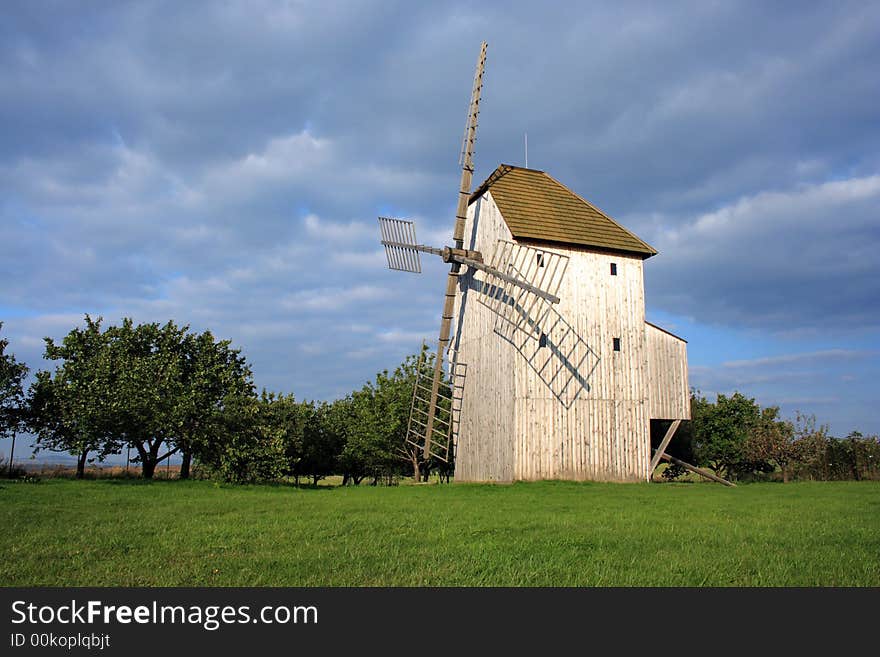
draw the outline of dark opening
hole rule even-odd
[[[620,351],[620,338],[616,337],[614,338],[613,339],[613,350],[616,351]]]
[[[543,253],[537,253],[536,256],[537,262],[537,266],[540,267],[544,267],[544,257]]]
[[[539,347],[542,348],[547,346],[547,341],[548,343],[547,337],[545,333],[541,333],[539,341]]]
[[[610,266],[610,272],[612,276],[616,276],[617,274],[617,264],[615,263],[611,263]]]

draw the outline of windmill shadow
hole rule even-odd
[[[569,408],[581,394],[590,390],[589,379],[598,365],[600,357],[550,303],[531,294],[511,294],[504,288],[471,277],[467,287],[483,295],[480,301],[496,313],[495,333],[514,346],[542,382],[565,408]],[[488,298],[489,302],[484,303],[484,298]]]

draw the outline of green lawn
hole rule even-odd
[[[753,484],[731,489],[711,484],[615,484],[548,482],[500,486],[463,484],[419,486],[300,489],[284,486],[231,487],[205,482],[78,481],[55,479],[34,484],[0,481],[0,584],[7,586],[58,585],[170,586],[174,585],[259,586],[471,585],[556,586],[631,585],[880,585],[880,482]]]

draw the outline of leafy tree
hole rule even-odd
[[[272,401],[266,396],[259,397],[240,395],[228,397],[224,402],[221,421],[213,426],[220,435],[217,439],[206,443],[209,448],[200,454],[200,460],[223,479],[233,483],[252,483],[280,479],[288,470],[284,430],[272,421]]]
[[[180,479],[189,478],[191,458],[193,454],[205,449],[208,441],[219,438],[216,426],[221,420],[224,400],[231,397],[251,396],[253,392],[252,374],[249,366],[238,350],[232,349],[230,340],[216,341],[210,330],[199,334],[186,334],[182,340],[180,356],[182,360],[179,370],[181,378],[178,396],[174,399],[173,412],[175,428],[174,444],[182,453]]]
[[[331,420],[332,416],[332,410],[331,405],[323,403],[303,402],[300,406],[300,416],[302,423],[302,446],[301,459],[295,472],[311,477],[313,485],[317,485],[319,480],[334,472],[338,468],[339,460],[339,455],[343,448],[344,440],[343,435],[336,428]]]
[[[86,328],[74,328],[59,345],[47,337],[46,358],[62,361],[53,374],[46,372],[38,373],[32,392],[33,425],[38,437],[38,448],[71,451],[78,455],[78,476],[82,475],[88,454],[96,451],[101,459],[127,445],[136,449],[144,478],[152,478],[158,464],[178,452],[183,452],[181,477],[188,477],[191,454],[208,449],[207,442],[225,437],[217,428],[221,421],[224,400],[231,396],[247,396],[253,393],[250,369],[239,351],[231,348],[229,341],[217,341],[209,331],[199,334],[189,333],[189,326],[178,327],[174,322],[137,324],[127,317],[118,325],[101,330],[101,317],[96,322],[86,315]]]
[[[24,427],[25,421],[26,402],[23,384],[29,370],[25,364],[17,361],[14,355],[4,353],[8,345],[8,340],[0,338],[0,438],[11,437],[12,441],[9,463],[9,471],[11,475],[12,470],[16,433]],[[0,329],[4,325],[0,321]]]
[[[373,478],[374,485],[383,477],[389,480],[399,471],[401,455],[406,455],[405,441],[412,396],[414,357],[410,357],[390,375],[387,370],[377,374],[375,382],[369,382],[351,396],[351,423],[343,453],[344,459],[358,464],[358,468]]]
[[[172,320],[161,326],[157,323],[135,325],[130,318],[125,318],[121,325],[108,328],[106,332],[108,358],[117,374],[115,384],[108,396],[113,400],[112,435],[137,451],[144,479],[152,478],[159,463],[179,451],[181,445],[174,445],[174,439],[178,437],[181,426],[178,403],[186,393],[183,373],[185,356],[183,348],[187,327],[178,327]]]
[[[744,451],[748,461],[759,464],[766,462],[780,468],[784,483],[789,482],[790,468],[791,464],[798,458],[798,445],[795,439],[794,427],[792,423],[779,420],[779,407],[769,407],[761,410],[760,416],[755,424],[750,427]]]
[[[238,350],[231,348],[229,341],[217,341],[209,330],[199,334],[189,333],[189,326],[178,327],[172,320],[161,326],[157,323],[135,325],[131,319],[125,318],[121,326],[107,329],[109,357],[119,377],[113,392],[114,404],[113,433],[123,441],[136,449],[144,478],[152,478],[157,464],[182,451],[181,477],[188,477],[192,455],[208,450],[208,441],[225,440],[225,435],[216,429],[223,423],[224,400],[253,396],[253,387],[250,368]]]
[[[358,483],[365,477],[372,477],[375,484],[384,477],[390,479],[401,471],[402,463],[408,464],[415,480],[426,479],[431,468],[436,468],[449,480],[453,463],[444,463],[433,458],[425,461],[420,448],[405,441],[412,403],[412,396],[420,360],[419,355],[409,355],[392,373],[386,370],[377,374],[376,378],[344,399],[336,401],[325,410],[322,425],[332,427],[330,432],[342,447],[339,457],[339,466],[343,473],[343,481]],[[433,354],[427,354],[421,361],[424,376],[430,377],[433,372]],[[448,395],[448,384],[444,377],[441,390]]]
[[[425,461],[422,448],[407,441],[407,430],[412,406],[413,390],[419,375],[424,380],[432,380],[435,354],[429,353],[427,346],[423,345],[421,354],[407,356],[403,363],[396,369],[394,375],[385,381],[386,385],[392,388],[388,393],[394,397],[393,408],[400,427],[397,448],[398,455],[411,466],[414,481],[419,482],[423,475],[427,479],[431,463]],[[418,371],[421,364],[421,372]]]
[[[699,463],[707,465],[728,477],[732,477],[742,470],[746,464],[745,443],[750,431],[760,420],[760,410],[754,399],[746,397],[737,392],[729,397],[719,394],[713,404],[697,393],[692,394],[692,424],[695,455]]]
[[[44,358],[61,362],[52,373],[45,371],[38,372],[29,392],[28,424],[32,432],[36,434],[35,450],[66,451],[77,457],[76,477],[82,478],[89,453],[96,452],[100,461],[120,448],[113,431],[113,416],[119,410],[112,393],[118,384],[117,373],[110,360],[107,348],[107,335],[101,331],[101,318],[94,320],[86,314],[84,328],[74,328],[58,345],[50,338],[45,338]]]
[[[342,485],[354,484],[358,486],[366,476],[366,467],[359,445],[350,444],[352,431],[357,419],[353,395],[349,395],[327,405],[322,415],[322,420],[325,432],[334,437],[340,447],[338,451],[337,464],[338,470],[343,476]]]
[[[794,465],[797,475],[811,479],[826,480],[830,477],[828,456],[829,442],[829,426],[817,424],[816,415],[808,415],[797,411],[794,425],[794,438],[796,447],[797,459]]]

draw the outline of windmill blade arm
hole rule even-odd
[[[443,257],[444,255],[445,249],[438,248],[419,244],[411,244],[403,242],[389,241],[383,240],[380,242],[383,246],[390,247],[394,247],[413,250]]]
[[[512,284],[554,304],[560,303],[560,298],[554,295],[528,283],[518,278],[507,274],[487,264],[465,257],[457,256],[453,254],[451,257],[452,260],[484,272],[492,276]]]

